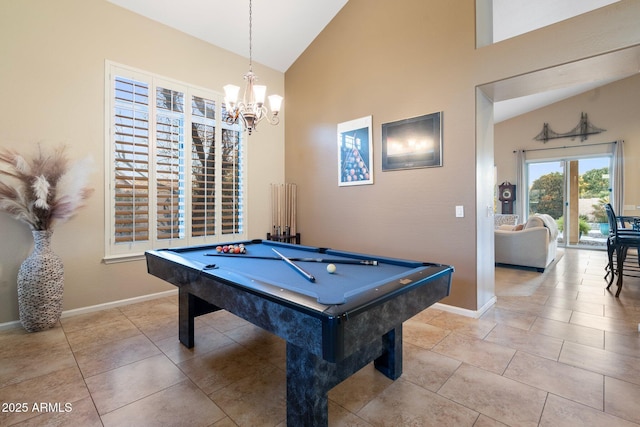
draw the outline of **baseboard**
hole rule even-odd
[[[61,317],[64,318],[103,310],[127,305],[165,297],[178,294],[178,289],[166,291],[122,300],[75,309],[63,311]],[[0,330],[3,330],[21,326],[20,320],[2,323],[0,323]]]
[[[444,311],[476,319],[480,318],[483,314],[495,304],[497,300],[496,296],[494,296],[482,307],[478,310],[471,310],[439,303],[434,304],[433,307],[438,309]]]
[[[177,289],[158,293],[150,294],[132,298],[121,300],[75,309],[64,311],[63,312],[61,317],[64,318],[103,310],[142,302],[165,297],[173,295],[177,295],[178,291]]]

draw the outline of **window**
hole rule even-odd
[[[109,131],[106,143],[109,177],[106,190],[108,213],[106,259],[119,259],[123,257],[138,256],[147,249],[211,243],[245,237],[243,228],[244,210],[244,155],[242,133],[238,125],[230,125],[219,119],[224,113],[220,94],[117,65],[109,63],[107,67],[107,88],[109,104],[106,127]]]

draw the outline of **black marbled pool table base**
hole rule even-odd
[[[286,340],[287,378],[287,426],[328,426],[328,391],[372,361],[380,372],[395,381],[402,373],[402,323],[449,294],[453,268],[444,266],[434,267],[433,274],[418,286],[363,304],[352,310],[335,315],[328,315],[329,310],[319,310],[313,307],[303,307],[263,295],[189,268],[147,255],[148,272],[179,287],[179,339],[187,348],[194,346],[194,317],[210,312],[224,309]]]

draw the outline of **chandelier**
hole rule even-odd
[[[272,125],[277,125],[279,122],[278,114],[280,110],[283,98],[278,95],[273,95],[269,96],[271,112],[271,117],[269,117],[269,112],[264,104],[266,92],[266,86],[254,84],[259,80],[252,70],[252,0],[249,0],[249,70],[244,76],[246,83],[245,91],[242,100],[238,100],[238,96],[240,87],[230,84],[224,86],[226,111],[227,113],[225,120],[228,124],[235,124],[240,122],[248,132],[250,136],[252,132],[257,127],[258,123],[264,119]]]

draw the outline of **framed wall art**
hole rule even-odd
[[[435,167],[442,166],[442,112],[430,114],[389,123],[382,124],[382,171]]]
[[[369,184],[373,184],[373,171],[372,122],[372,116],[365,117],[338,124],[337,128],[338,160],[338,186],[348,186]]]

